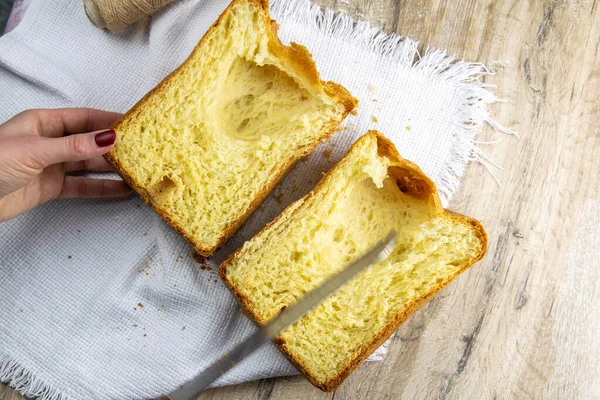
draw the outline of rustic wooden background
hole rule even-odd
[[[208,391],[198,398],[204,400],[237,399],[539,399],[600,399],[600,125],[600,5],[594,0],[549,1],[523,0],[317,0],[323,5],[372,22],[385,30],[398,32],[467,60],[483,62],[498,73],[486,80],[497,85],[497,94],[510,101],[493,105],[492,117],[521,133],[521,140],[495,133],[486,126],[480,140],[504,139],[501,143],[484,146],[488,156],[506,168],[498,174],[502,188],[498,188],[492,178],[479,163],[470,165],[450,208],[482,220],[490,236],[489,254],[412,317],[398,330],[385,362],[365,363],[334,393],[322,393],[300,377],[271,379]],[[0,399],[14,400],[22,398],[5,386],[0,386]]]

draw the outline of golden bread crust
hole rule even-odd
[[[261,12],[267,26],[275,26],[273,30],[268,30],[270,49],[288,65],[292,67],[296,72],[308,78],[309,82],[316,87],[324,90],[327,95],[344,106],[344,111],[339,122],[333,123],[322,132],[321,139],[302,149],[297,155],[286,160],[254,199],[250,203],[245,212],[236,220],[231,222],[224,230],[214,246],[210,247],[204,247],[181,226],[172,219],[160,206],[153,203],[151,194],[134,180],[127,168],[120,162],[113,151],[104,155],[105,159],[128,184],[131,188],[135,190],[146,203],[194,247],[197,252],[203,256],[208,257],[228,241],[263,201],[291,168],[296,161],[312,152],[320,142],[327,141],[336,130],[336,126],[351,112],[357,107],[358,101],[341,85],[331,82],[324,82],[320,80],[316,65],[307,49],[303,46],[293,43],[289,46],[282,45],[276,34],[276,23],[270,19],[268,0],[234,0],[223,12],[195,47],[188,58],[177,68],[163,79],[160,83],[143,97],[125,114],[110,126],[117,131],[126,119],[140,112],[144,105],[153,94],[160,91],[169,84],[172,78],[181,71],[185,71],[196,52],[218,27],[228,12],[239,4],[244,3],[254,4]]]
[[[280,336],[273,341],[288,360],[315,386],[324,391],[335,391],[350,374],[356,368],[387,339],[411,315],[459,275],[483,257],[487,250],[488,240],[484,228],[477,220],[449,211],[444,210],[441,205],[435,184],[427,177],[417,165],[401,157],[392,142],[377,131],[371,130],[357,141],[348,152],[349,153],[370,137],[377,139],[378,155],[387,157],[390,161],[389,171],[397,168],[398,179],[402,178],[408,194],[428,199],[431,209],[440,215],[450,219],[460,220],[471,225],[481,241],[482,247],[480,252],[471,263],[464,265],[460,270],[437,285],[425,295],[415,301],[402,313],[398,315],[372,339],[370,343],[346,365],[339,374],[325,382],[320,382],[294,354],[287,349],[285,342]],[[245,313],[249,315],[260,326],[267,322],[254,313],[248,299],[236,289],[232,282],[227,278],[227,268],[237,258],[243,256],[247,250],[241,248],[227,258],[220,266],[218,272],[220,277],[241,305]],[[330,175],[337,165],[337,163],[321,180],[311,192],[290,206],[255,236],[259,236],[275,223],[288,217],[305,202],[315,195],[325,183],[326,177]]]

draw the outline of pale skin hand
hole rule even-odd
[[[30,110],[20,113],[0,126],[0,222],[10,219],[52,199],[80,197],[110,197],[127,195],[132,190],[122,181],[99,179],[68,175],[68,173],[78,171],[111,171],[110,167],[101,156],[113,148],[115,139],[114,131],[106,130],[121,114],[91,109],[77,108],[76,109]]]

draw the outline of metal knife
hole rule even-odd
[[[350,264],[342,270],[328,279],[320,286],[310,292],[270,321],[261,327],[253,334],[228,353],[215,362],[199,375],[182,385],[167,396],[163,396],[158,400],[188,400],[192,399],[214,381],[250,354],[267,342],[272,340],[283,330],[297,320],[332,294],[356,275],[369,266],[386,259],[395,247],[397,234],[392,231],[386,238],[374,246],[364,255]]]

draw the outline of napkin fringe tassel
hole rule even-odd
[[[69,397],[63,393],[46,385],[43,381],[38,378],[39,375],[22,366],[10,357],[4,354],[0,354],[0,382],[5,383],[22,394],[24,396],[28,398],[34,398],[42,400],[69,400]]]
[[[488,158],[475,142],[475,137],[481,130],[483,124],[488,123],[495,131],[518,137],[518,133],[501,125],[490,117],[488,109],[491,104],[501,100],[491,91],[495,86],[484,82],[482,78],[493,74],[481,63],[460,61],[441,50],[427,48],[423,56],[419,53],[417,41],[392,33],[385,33],[363,21],[357,22],[343,13],[336,13],[331,9],[324,9],[308,0],[273,0],[271,4],[271,15],[277,20],[283,23],[297,23],[351,45],[364,48],[383,58],[394,61],[400,69],[414,69],[428,76],[442,80],[457,86],[462,102],[458,104],[453,124],[455,128],[453,133],[456,138],[456,145],[451,150],[450,161],[441,175],[438,187],[443,203],[446,204],[452,194],[458,187],[466,166],[470,160],[483,164],[499,185],[499,181],[492,168],[501,168]]]

